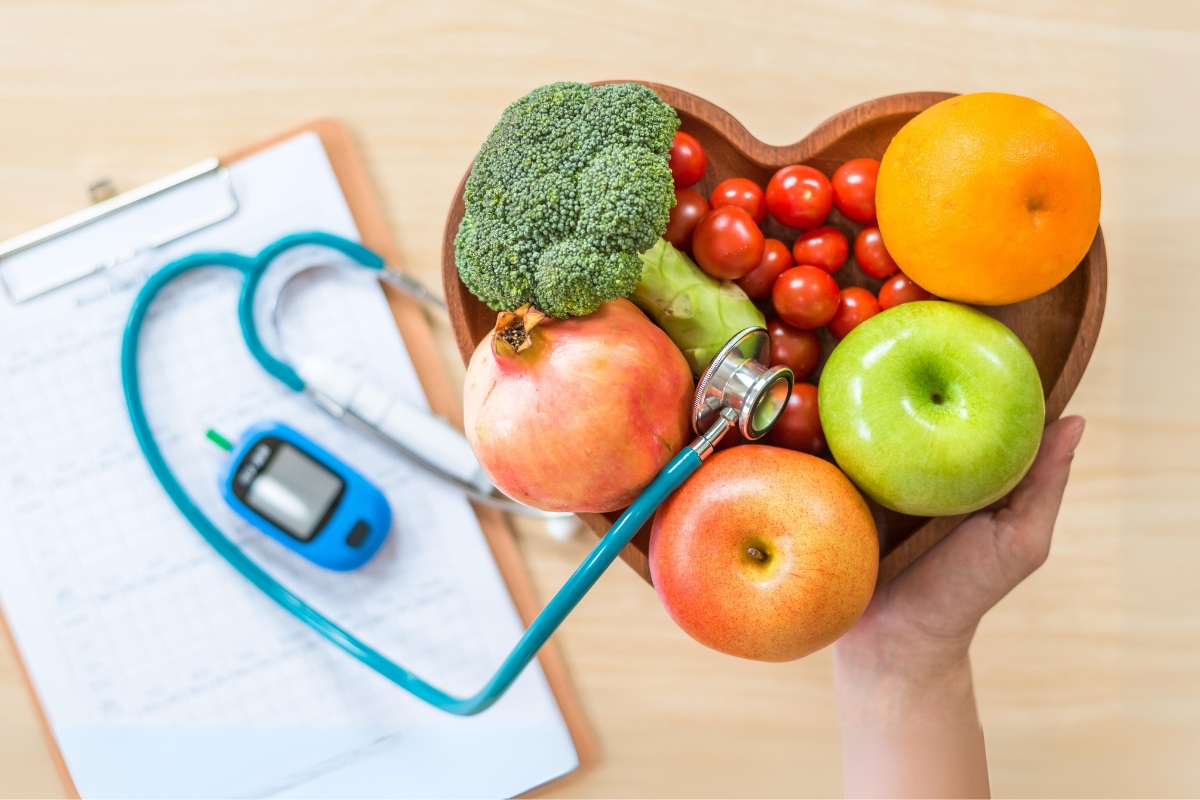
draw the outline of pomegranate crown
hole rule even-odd
[[[534,308],[531,303],[526,303],[515,311],[505,311],[498,314],[492,341],[493,352],[497,357],[504,358],[511,357],[526,350],[532,346],[533,342],[530,332],[545,319],[546,315]]]

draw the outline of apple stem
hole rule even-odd
[[[765,562],[767,559],[767,555],[756,547],[748,547],[747,553],[750,557],[759,562]]]

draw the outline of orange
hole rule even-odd
[[[897,133],[882,158],[876,192],[878,222],[886,248],[904,273],[929,292],[947,299],[982,305],[998,305],[1021,301],[1051,289],[1071,273],[1089,250],[1099,223],[1101,190],[1096,159],[1083,135],[1063,116],[1033,99],[1002,93],[975,93],[943,100],[916,116]]]

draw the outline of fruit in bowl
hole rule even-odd
[[[718,452],[662,505],[655,518],[649,544],[650,569],[657,592],[671,617],[695,640],[720,652],[761,661],[788,661],[800,658],[833,643],[862,615],[873,593],[878,566],[879,547],[872,513],[856,489],[834,465],[816,457],[776,447],[750,444]]]
[[[508,496],[533,507],[551,511],[613,511],[629,504],[691,437],[692,375],[683,357],[667,336],[626,299],[609,301],[591,315],[565,320],[552,319],[528,308],[499,315],[495,331],[480,344],[468,367],[464,388],[465,430],[469,443],[491,481]]]
[[[879,167],[876,192],[879,228],[889,252],[901,270],[923,288],[943,298],[982,305],[1010,304],[1036,296],[1056,286],[1076,268],[1092,244],[1099,224],[1101,192],[1098,164],[1085,138],[1065,117],[1033,99],[1009,94],[986,92],[959,96],[934,104],[906,124],[891,141]]]
[[[949,302],[925,301],[902,304],[867,320],[848,334],[827,360],[819,385],[819,410],[828,445],[837,463],[862,491],[885,507],[911,515],[936,516],[960,514],[979,509],[1006,495],[1026,473],[1038,450],[1044,419],[1043,391],[1037,368],[1027,349],[1007,327],[975,309]]]

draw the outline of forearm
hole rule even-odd
[[[960,654],[915,660],[909,652],[902,658],[889,657],[902,648],[876,647],[866,653],[851,643],[835,648],[835,673],[839,718],[843,741],[844,792],[847,797],[985,797],[990,794],[983,736],[976,709],[970,665],[965,646]]]

